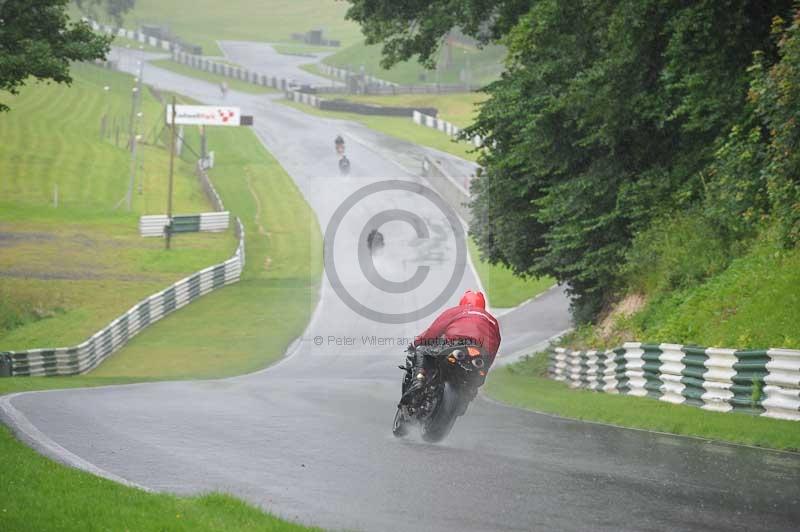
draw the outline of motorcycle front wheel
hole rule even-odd
[[[435,443],[444,439],[450,432],[460,412],[461,398],[457,389],[450,382],[445,382],[443,392],[440,400],[434,411],[423,424],[421,433],[422,437],[426,442]]]
[[[408,423],[404,416],[400,407],[398,407],[396,413],[393,424],[392,432],[395,437],[405,437],[408,433]]]

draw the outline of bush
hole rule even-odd
[[[651,294],[691,287],[724,270],[730,262],[732,246],[727,243],[711,223],[696,210],[678,213],[658,219],[646,229],[635,236],[631,248],[626,255],[626,262],[622,269],[622,274],[626,280],[630,291]]]

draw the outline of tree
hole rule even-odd
[[[386,68],[417,55],[422,63],[429,67],[435,66],[435,53],[449,31],[455,27],[484,44],[502,38],[530,8],[532,1],[526,0],[347,0],[352,4],[346,16],[360,24],[365,35],[367,44],[383,43],[383,56],[382,65]]]
[[[101,9],[118,25],[122,25],[124,15],[132,9],[135,5],[135,0],[74,0],[77,7],[86,14],[95,15],[97,9]]]
[[[684,207],[703,199],[701,174],[714,159],[716,145],[743,116],[749,80],[747,70],[755,50],[762,50],[770,62],[777,58],[776,46],[770,38],[771,18],[789,12],[793,0],[582,0],[568,3],[555,0],[487,2],[479,0],[422,1],[354,0],[348,16],[361,23],[369,42],[383,41],[386,65],[418,53],[422,62],[429,59],[438,39],[454,25],[484,41],[495,39],[509,47],[506,71],[501,78],[484,89],[491,96],[482,106],[475,124],[464,132],[465,136],[480,134],[489,148],[479,154],[485,170],[474,186],[472,233],[486,259],[507,265],[520,275],[551,275],[567,285],[573,297],[574,316],[580,321],[592,319],[620,287],[620,265],[634,235],[667,210]]]
[[[109,49],[110,38],[95,35],[85,22],[69,23],[66,11],[67,0],[6,0],[0,3],[0,89],[15,95],[30,77],[62,83],[71,83],[69,68],[71,61],[86,61],[104,58]],[[8,106],[0,102],[0,111],[8,111]]]

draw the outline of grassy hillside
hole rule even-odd
[[[0,199],[19,205],[40,206],[52,203],[54,186],[58,184],[59,206],[111,212],[127,190],[130,172],[130,154],[126,148],[133,82],[133,77],[92,66],[78,64],[73,69],[75,80],[72,87],[38,83],[26,88],[16,97],[0,93],[0,98],[13,108],[0,121]],[[133,212],[156,213],[165,211],[169,152],[159,142],[158,133],[163,129],[163,106],[150,90],[144,90],[138,132],[144,137],[139,146],[137,188],[141,179],[142,193],[133,195]],[[193,175],[193,164],[188,160],[178,162],[174,206],[176,212],[193,212],[208,205]],[[105,139],[101,139],[101,122],[104,114],[107,118]]]
[[[126,18],[126,25],[132,27],[141,24],[157,24],[166,26],[183,39],[203,46],[203,52],[207,55],[217,55],[221,53],[215,40],[244,40],[268,42],[291,42],[291,33],[303,33],[314,28],[322,28],[326,37],[342,41],[345,46],[360,40],[360,30],[356,24],[343,20],[348,6],[346,2],[330,0],[231,0],[224,2],[217,0],[137,0],[135,8]]]
[[[438,71],[425,69],[414,60],[397,64],[390,71],[380,67],[381,45],[366,46],[363,41],[354,44],[326,58],[324,63],[343,68],[348,68],[354,71],[359,71],[363,65],[365,73],[400,84],[441,83],[460,83],[466,81],[460,77],[464,71],[473,86],[480,87],[497,78],[502,71],[506,51],[504,47],[493,45],[481,50],[470,46],[454,47],[448,64],[442,59],[446,55],[443,50],[439,52],[439,61],[440,67]]]
[[[800,349],[800,249],[785,250],[764,241],[742,257],[735,260],[727,269],[696,287],[659,294],[653,297],[646,307],[627,321],[631,332],[646,341],[693,343],[702,345],[747,348],[782,347]]]
[[[19,96],[0,95],[13,109],[0,120],[0,270],[0,350],[63,346],[80,342],[144,297],[163,288],[194,271],[228,258],[236,246],[231,233],[179,235],[171,252],[164,253],[162,239],[144,239],[138,236],[138,214],[166,212],[168,151],[157,143],[162,122],[162,105],[149,90],[143,92],[141,130],[146,138],[140,146],[132,212],[126,212],[124,205],[114,210],[127,191],[131,160],[126,145],[133,81],[132,77],[87,65],[74,65],[74,86],[38,84],[26,87]],[[188,161],[177,161],[174,200],[175,212],[201,212],[211,210]],[[101,117],[106,116],[105,137],[101,138]],[[58,208],[53,206],[56,185],[58,189]]]

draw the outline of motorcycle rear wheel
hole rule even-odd
[[[423,423],[421,433],[422,437],[426,442],[435,443],[444,439],[450,432],[457,418],[460,414],[461,398],[457,389],[450,382],[445,382],[444,388],[441,399],[435,410],[427,420]]]

